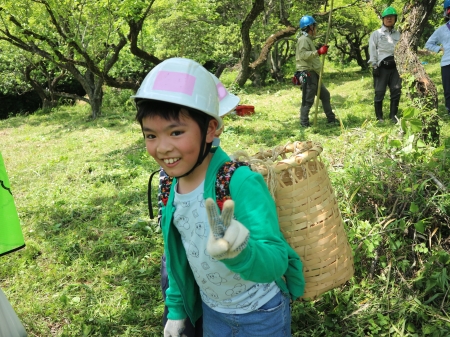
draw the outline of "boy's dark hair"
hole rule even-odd
[[[208,127],[209,121],[214,118],[198,110],[191,108],[172,103],[165,102],[161,101],[151,100],[141,100],[136,102],[137,107],[137,111],[135,119],[139,122],[142,128],[142,121],[145,117],[152,116],[157,116],[162,118],[166,120],[174,120],[179,121],[181,115],[187,115],[183,110],[183,109],[188,112],[187,116],[193,119],[199,126],[203,136],[206,136],[206,132]]]

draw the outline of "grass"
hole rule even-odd
[[[148,220],[146,188],[149,175],[157,167],[146,154],[139,127],[134,121],[134,110],[127,91],[108,90],[102,117],[91,121],[87,106],[59,107],[48,114],[38,113],[0,121],[1,150],[8,172],[27,246],[19,252],[2,257],[0,268],[0,284],[22,320],[30,336],[162,336],[161,320],[163,309],[159,280],[159,265],[163,242],[155,222]],[[298,119],[301,91],[289,83],[275,83],[263,88],[246,87],[236,92],[241,98],[241,104],[255,105],[255,114],[245,117],[230,115],[225,118],[225,129],[220,143],[229,154],[243,149],[251,153],[291,141],[313,140],[325,146],[323,153],[355,254],[355,277],[344,287],[330,291],[316,301],[295,303],[293,307],[293,336],[446,336],[450,335],[449,299],[449,233],[450,201],[448,192],[441,192],[427,175],[431,173],[448,187],[450,180],[448,173],[448,146],[441,150],[429,146],[409,154],[387,146],[397,139],[406,144],[400,127],[389,124],[378,125],[374,119],[372,79],[369,73],[361,72],[355,67],[326,64],[324,82],[332,94],[332,105],[341,122],[341,127],[329,127],[320,106],[315,128],[300,129]],[[426,67],[443,97],[438,56],[425,56]],[[442,144],[448,144],[450,129],[440,106]],[[230,88],[234,74],[226,72],[222,79]],[[408,98],[403,94],[399,110],[408,107]],[[389,104],[387,95],[385,102],[385,115]]]

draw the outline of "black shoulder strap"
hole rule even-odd
[[[154,219],[153,206],[152,204],[151,191],[153,176],[157,173],[159,173],[159,181],[158,186],[157,201],[158,209],[162,208],[161,207],[160,203],[166,204],[169,194],[171,185],[173,178],[169,177],[161,168],[151,173],[148,184],[147,196],[148,198],[148,206],[150,219]],[[158,219],[160,215],[158,210]]]
[[[151,173],[150,177],[149,177],[147,194],[148,200],[148,207],[150,219],[154,219],[153,206],[152,207],[151,192],[152,182],[153,176],[161,171],[161,169],[159,169]]]

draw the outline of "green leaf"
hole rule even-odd
[[[403,113],[403,117],[404,119],[408,119],[414,117],[415,113],[415,109],[411,107],[407,107],[409,108],[404,109]]]
[[[364,243],[366,244],[367,249],[369,253],[372,253],[374,249],[374,246],[372,242],[366,239],[365,241],[364,239]]]
[[[422,130],[422,122],[418,119],[412,119],[409,121],[411,126],[411,131],[414,132],[421,132]]]
[[[436,331],[436,328],[434,326],[430,325],[426,325],[422,327],[422,332],[424,335],[431,334],[435,331]]]
[[[425,225],[423,221],[421,220],[417,222],[414,226],[417,231],[421,233],[424,233],[425,231]]]
[[[406,326],[406,329],[410,332],[414,333],[416,330],[415,325],[409,322],[408,322]]]
[[[361,186],[362,185],[358,186],[352,194],[349,199],[349,201],[352,201],[355,196],[358,192],[361,187]]]
[[[75,303],[77,303],[81,302],[81,298],[77,296],[73,297],[71,301]]]
[[[402,143],[401,142],[400,140],[391,140],[389,143],[390,146],[393,147],[397,148],[401,148]]]
[[[420,148],[426,148],[427,146],[424,141],[423,141],[419,139],[417,142],[417,147]]]
[[[412,213],[417,213],[419,209],[418,205],[414,202],[411,202],[410,209],[408,210]]]
[[[437,293],[435,294],[430,298],[426,301],[425,300],[424,304],[427,304],[431,302],[438,297],[442,295],[442,293]]]

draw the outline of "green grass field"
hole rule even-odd
[[[96,120],[88,120],[89,107],[84,105],[57,108],[50,113],[37,113],[0,121],[0,147],[9,176],[27,245],[25,249],[1,258],[0,285],[13,305],[31,336],[162,336],[161,319],[164,305],[161,297],[159,265],[163,242],[155,221],[149,221],[146,192],[149,174],[158,167],[146,153],[140,129],[134,119],[134,107],[128,99],[130,92],[108,89],[103,114]],[[331,93],[333,107],[341,123],[341,127],[328,127],[321,106],[317,118],[317,127],[301,130],[298,119],[301,92],[288,81],[261,88],[246,87],[238,92],[242,104],[255,105],[255,114],[247,117],[227,115],[221,144],[228,153],[244,150],[250,153],[295,141],[312,140],[323,144],[322,158],[326,163],[355,255],[355,277],[343,287],[330,291],[316,301],[295,303],[293,307],[293,336],[450,336],[450,268],[449,239],[450,197],[447,190],[438,189],[429,174],[448,187],[450,182],[448,153],[450,132],[449,121],[441,104],[438,114],[441,118],[441,147],[411,145],[403,134],[400,125],[377,124],[374,117],[372,79],[370,74],[353,67],[340,67],[326,63],[324,81]],[[437,85],[442,100],[439,60],[438,56],[425,56],[426,68]],[[229,87],[236,74],[226,72],[221,80]],[[402,95],[400,112],[409,106],[408,97]],[[385,101],[385,115],[389,104],[387,93]]]

